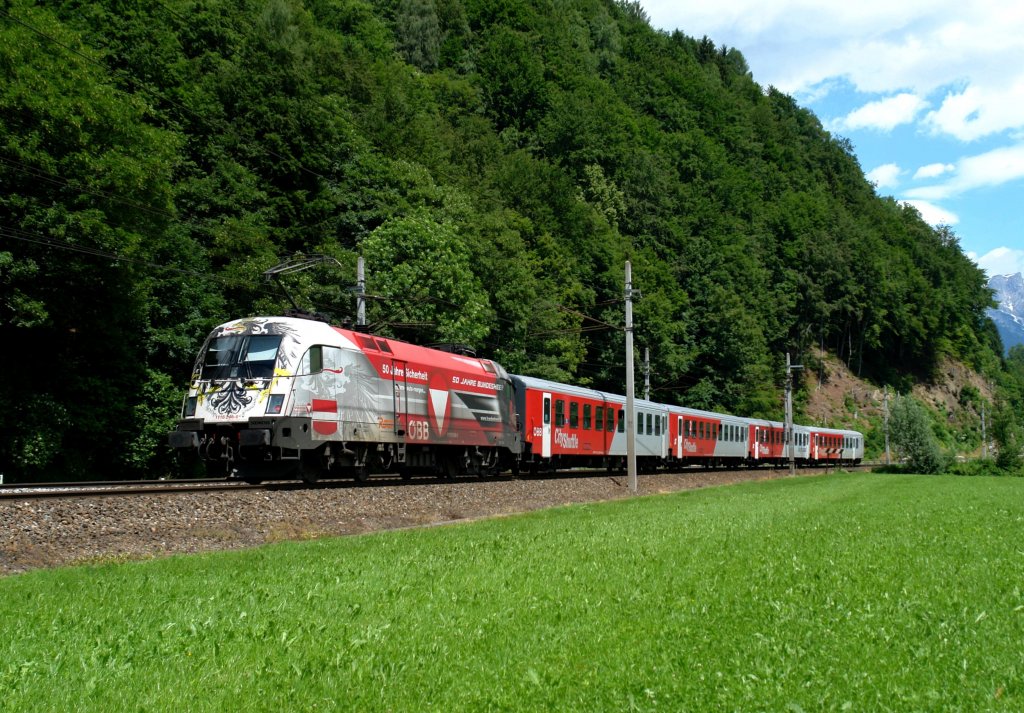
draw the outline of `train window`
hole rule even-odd
[[[274,374],[274,366],[282,337],[273,335],[230,335],[214,338],[210,343],[204,357],[202,373],[202,379],[252,378],[271,378]]]
[[[648,413],[646,416],[646,435],[652,435],[653,431],[653,426],[652,422],[653,418],[652,414]]]
[[[578,428],[579,418],[579,404],[576,402],[570,402],[569,409],[569,424],[570,428],[574,429]]]
[[[636,413],[637,429],[637,435],[643,435],[644,431],[644,415],[639,412]]]
[[[597,431],[604,431],[604,407],[598,405],[595,409],[595,420],[594,429]],[[585,417],[586,420],[586,414]]]
[[[698,426],[698,433],[697,437],[701,439],[705,438],[704,437],[704,423],[699,421]]]
[[[658,416],[654,416],[654,436],[661,436],[661,418]]]
[[[550,424],[551,420],[551,403],[550,398],[543,398],[543,424]]]
[[[667,415],[663,415],[662,418],[662,432],[667,435],[668,433],[668,428]]]
[[[625,429],[624,409],[618,409],[618,425],[617,430],[619,433],[623,433]],[[609,419],[609,423],[612,421]]]
[[[555,403],[555,424],[558,428],[564,426],[565,422],[565,404],[563,399],[557,399]]]
[[[584,404],[583,409],[583,428],[586,430],[590,430],[592,425],[592,406],[589,404]]]

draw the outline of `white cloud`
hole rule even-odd
[[[955,175],[944,183],[916,188],[907,191],[907,197],[924,200],[942,200],[959,195],[977,188],[1000,185],[1015,180],[1024,178],[1024,142],[1014,145],[1000,148],[981,154],[961,159],[958,163]]]
[[[956,167],[952,164],[937,163],[933,163],[920,167],[914,174],[914,179],[921,179],[936,178],[946,173],[954,171]]]
[[[934,133],[951,135],[963,141],[968,141],[1022,126],[1021,110],[1024,106],[1024,75],[1006,81],[972,85],[955,92],[948,93],[939,108],[926,116],[926,123]]]
[[[1004,274],[1024,273],[1024,250],[1001,247],[992,250],[980,258],[976,258],[973,254],[968,256],[976,260],[979,267],[986,271],[989,276]]]
[[[956,214],[926,201],[918,200],[905,200],[900,202],[916,208],[926,222],[933,226],[944,225],[956,225],[960,219]]]
[[[860,0],[856,2],[821,2],[817,0],[720,0],[714,4],[695,0],[644,0],[643,4],[656,28],[677,29],[698,38],[706,34],[717,43],[737,47],[744,53],[758,83],[773,85],[804,100],[830,88],[839,77],[861,93],[891,95],[898,94],[933,100],[936,108],[926,116],[927,127],[933,132],[967,141],[1024,126],[1024,4],[1016,0],[901,0]],[[901,115],[892,105],[878,117],[873,114],[887,107],[863,107],[865,114],[852,113],[846,120],[867,122],[864,126],[881,126],[921,111],[921,105],[904,107]]]
[[[864,129],[876,129],[888,132],[902,124],[912,123],[917,115],[928,106],[927,102],[910,93],[902,93],[895,96],[869,103],[852,112],[844,118],[836,122],[837,128],[853,130]]]
[[[887,163],[879,166],[865,174],[866,178],[880,188],[895,187],[899,182],[898,178],[902,171],[898,165],[894,163]]]

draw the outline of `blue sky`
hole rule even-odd
[[[863,170],[879,194],[914,204],[929,223],[950,225],[966,253],[991,275],[1024,271],[1024,4],[1017,0],[851,0],[640,0],[654,27],[712,39],[719,46],[737,47],[744,55],[757,83],[775,86],[815,113],[830,132],[851,140]]]

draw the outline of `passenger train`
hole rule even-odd
[[[398,473],[407,478],[417,473],[463,474],[535,472],[577,467],[626,467],[625,396],[509,373],[496,362],[294,317],[257,317],[231,321],[216,328],[208,337],[196,361],[177,429],[169,434],[169,444],[180,453],[193,453],[208,464],[210,472],[236,476],[250,482],[293,476],[311,483],[322,477],[340,475],[365,480],[374,472]],[[636,459],[641,470],[691,465],[752,466],[788,463],[784,423],[691,409],[635,399]],[[793,430],[794,458],[799,465],[856,464],[864,457],[864,438],[860,432],[796,425]]]

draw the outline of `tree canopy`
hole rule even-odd
[[[137,3],[9,0],[0,13],[0,319],[6,375],[0,394],[0,465],[23,475],[139,474],[161,464],[160,434],[172,425],[195,351],[209,327],[228,319],[287,306],[260,278],[261,272],[297,252],[330,254],[347,268],[305,275],[296,283],[309,307],[341,317],[351,315],[355,257],[363,254],[369,265],[370,319],[381,331],[424,343],[463,340],[517,372],[622,390],[621,320],[623,262],[631,258],[642,299],[636,306],[637,346],[651,348],[656,399],[778,418],[783,356],[827,347],[860,374],[889,382],[927,378],[946,355],[985,369],[998,368],[999,341],[983,312],[992,301],[982,272],[965,256],[949,228],[932,229],[913,208],[875,194],[846,142],[778,89],[756,85],[740,50],[652,28],[638,3],[595,0],[143,0]]]

